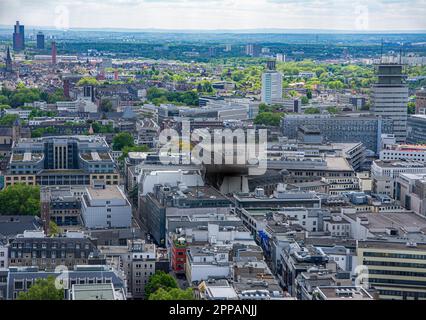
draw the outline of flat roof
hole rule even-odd
[[[103,188],[99,188],[87,187],[87,190],[91,198],[95,200],[108,199],[116,198],[125,199],[121,191],[118,186],[110,186],[106,185],[104,189]]]
[[[372,300],[374,299],[366,290],[361,287],[349,286],[320,286],[316,289],[319,291],[328,299],[339,300]]]
[[[345,213],[345,216],[355,221],[357,217],[364,218],[368,218],[368,224],[364,225],[373,233],[380,233],[380,229],[381,230],[388,228],[398,229],[404,233],[419,233],[421,232],[426,233],[426,219],[414,213],[410,212],[402,212],[371,213]]]
[[[72,289],[73,300],[115,300],[114,290],[112,283],[107,283],[103,284],[73,284]]]
[[[327,169],[332,170],[338,170],[345,171],[345,170],[349,171],[353,171],[353,168],[351,167],[346,159],[342,157],[335,157],[327,156],[325,159],[325,160],[327,164]]]
[[[426,249],[426,243],[417,243],[410,246],[406,244],[408,242],[396,241],[371,240],[361,241],[362,240],[358,241],[358,248],[382,249],[393,250],[406,250],[421,251],[425,251]]]

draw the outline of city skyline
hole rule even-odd
[[[326,30],[367,32],[389,30],[401,31],[426,30],[426,22],[424,18],[426,12],[425,0],[388,1],[382,0],[367,1],[361,0],[351,4],[338,0],[310,0],[298,1],[288,0],[209,0],[205,1],[185,0],[117,0],[99,1],[95,0],[83,1],[54,1],[48,0],[35,2],[26,0],[15,1],[7,0],[0,0],[0,8],[7,8],[0,11],[0,25],[14,24],[17,19],[29,26],[52,27],[59,29],[94,28],[131,29],[188,30],[242,30],[257,29]],[[98,19],[93,19],[92,13],[96,10]]]

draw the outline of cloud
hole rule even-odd
[[[356,0],[350,2],[346,0],[41,0],[37,1],[23,0],[0,0],[0,24],[13,24],[16,19],[27,25],[44,26],[53,26],[57,16],[54,9],[60,6],[65,6],[69,13],[70,27],[115,28],[155,28],[178,29],[226,29],[267,28],[326,29],[353,30],[361,28],[367,30],[426,30],[426,0]]]

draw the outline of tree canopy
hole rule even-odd
[[[99,81],[96,78],[92,77],[83,77],[77,82],[77,86],[81,86],[90,85],[95,86],[99,85]]]
[[[14,123],[19,117],[18,115],[14,114],[7,114],[0,118],[0,125],[10,126],[14,124]]]
[[[38,215],[40,212],[40,188],[37,186],[32,186],[21,184],[14,184],[0,191],[0,215]]]
[[[185,290],[174,288],[168,290],[161,288],[155,292],[149,295],[149,300],[192,300],[194,299],[192,287]]]
[[[283,116],[283,113],[275,112],[277,113],[271,112],[262,112],[264,113],[259,113],[256,117],[254,121],[255,124],[259,124],[271,126],[279,126],[281,120]]]
[[[167,291],[171,289],[178,288],[178,285],[176,280],[172,275],[168,274],[163,271],[158,271],[150,277],[148,282],[145,287],[145,294],[147,298],[150,298],[150,295],[157,291],[157,290],[162,289]]]
[[[310,108],[306,108],[304,111],[305,114],[319,114],[320,112],[321,111],[317,108],[313,107],[308,107]]]
[[[113,110],[113,106],[112,102],[108,99],[102,99],[100,105],[100,111],[103,112],[111,112]]]
[[[122,150],[126,147],[133,147],[134,145],[134,141],[133,137],[130,133],[126,132],[123,132],[116,134],[113,139],[113,150],[117,151],[121,151]]]
[[[150,101],[156,105],[159,105],[165,103],[182,104],[192,106],[198,106],[198,96],[197,92],[193,91],[177,92],[171,92],[164,89],[156,88],[157,87],[152,87],[147,90],[147,94],[146,98]]]
[[[57,289],[55,286],[55,278],[52,276],[50,276],[46,279],[37,279],[33,285],[29,289],[27,292],[20,292],[17,299],[20,300],[64,300],[64,289]]]

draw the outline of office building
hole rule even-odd
[[[422,174],[414,174],[402,173],[396,178],[395,193],[395,197],[406,210],[411,210],[417,214],[424,216],[426,216],[426,173]]]
[[[282,119],[281,126],[283,135],[291,139],[297,139],[298,126],[307,125],[318,127],[325,141],[342,143],[349,142],[353,143],[358,142],[362,142],[367,149],[377,153],[380,151],[380,138],[382,133],[393,133],[393,123],[391,120],[381,119],[370,116],[361,116],[359,115],[349,116],[313,115],[287,115]]]
[[[368,284],[378,291],[379,299],[406,300],[426,300],[426,283],[424,276],[426,269],[424,262],[426,257],[426,245],[422,243],[381,241],[359,241],[357,250],[358,260],[358,264],[368,267]]]
[[[279,62],[286,62],[286,55],[285,55],[281,53],[277,53],[276,56],[276,61]]]
[[[393,160],[402,160],[420,162],[426,162],[426,145],[410,145],[404,144],[406,145],[388,145],[387,148],[380,151],[380,160],[386,161]]]
[[[261,46],[256,44],[247,44],[245,48],[245,54],[254,57],[258,57],[260,55],[261,51]]]
[[[5,186],[12,185],[16,183],[23,183],[29,185],[55,186],[66,185],[90,185],[95,180],[100,180],[104,181],[106,185],[119,185],[119,174],[114,161],[111,156],[111,150],[104,137],[94,136],[49,136],[51,137],[33,138],[31,139],[27,138],[21,139],[14,144],[11,159],[5,177]]]
[[[408,143],[417,144],[426,144],[426,115],[416,114],[417,115],[412,115],[408,118],[407,125],[407,141]]]
[[[130,228],[132,221],[132,207],[124,193],[118,186],[107,186],[103,183],[98,183],[95,181],[93,185],[89,187],[86,187],[86,191],[81,200],[81,217],[86,228],[92,229],[115,228]]]
[[[19,21],[16,21],[16,23],[14,27],[13,40],[13,50],[16,51],[21,51],[25,49],[25,30],[24,25],[20,25]]]
[[[388,64],[382,63],[377,66],[377,75],[378,79],[377,83],[372,86],[372,109],[375,115],[387,119],[391,119],[393,122],[393,133],[396,137],[398,143],[403,143],[406,141],[407,129],[407,114],[408,92],[408,87],[405,83],[403,71],[403,66],[400,64]]]
[[[45,35],[41,31],[37,33],[36,41],[37,43],[37,49],[40,50],[44,50],[45,48]]]
[[[145,224],[148,230],[152,235],[154,240],[160,245],[166,246],[166,222],[168,217],[175,216],[202,214],[212,214],[210,213],[223,214],[228,212],[231,202],[230,200],[211,187],[205,186],[198,186],[190,187],[183,184],[174,187],[169,184],[156,184],[153,191],[140,198],[140,211],[141,217]]]
[[[286,188],[283,184],[279,184],[274,192],[272,196],[266,196],[263,189],[260,188],[256,189],[255,193],[237,193],[233,195],[237,207],[242,208],[273,208],[294,207],[319,208],[321,207],[321,198],[314,192],[307,192],[295,190],[286,190]]]
[[[279,72],[270,70],[262,73],[262,93],[261,99],[262,103],[271,104],[275,102],[278,102],[282,100],[283,93],[282,84],[282,74]]]
[[[374,193],[387,195],[394,198],[395,186],[395,179],[401,174],[406,173],[417,174],[421,174],[426,173],[426,163],[422,162],[410,161],[397,160],[390,161],[374,160],[371,167],[372,189]]]

